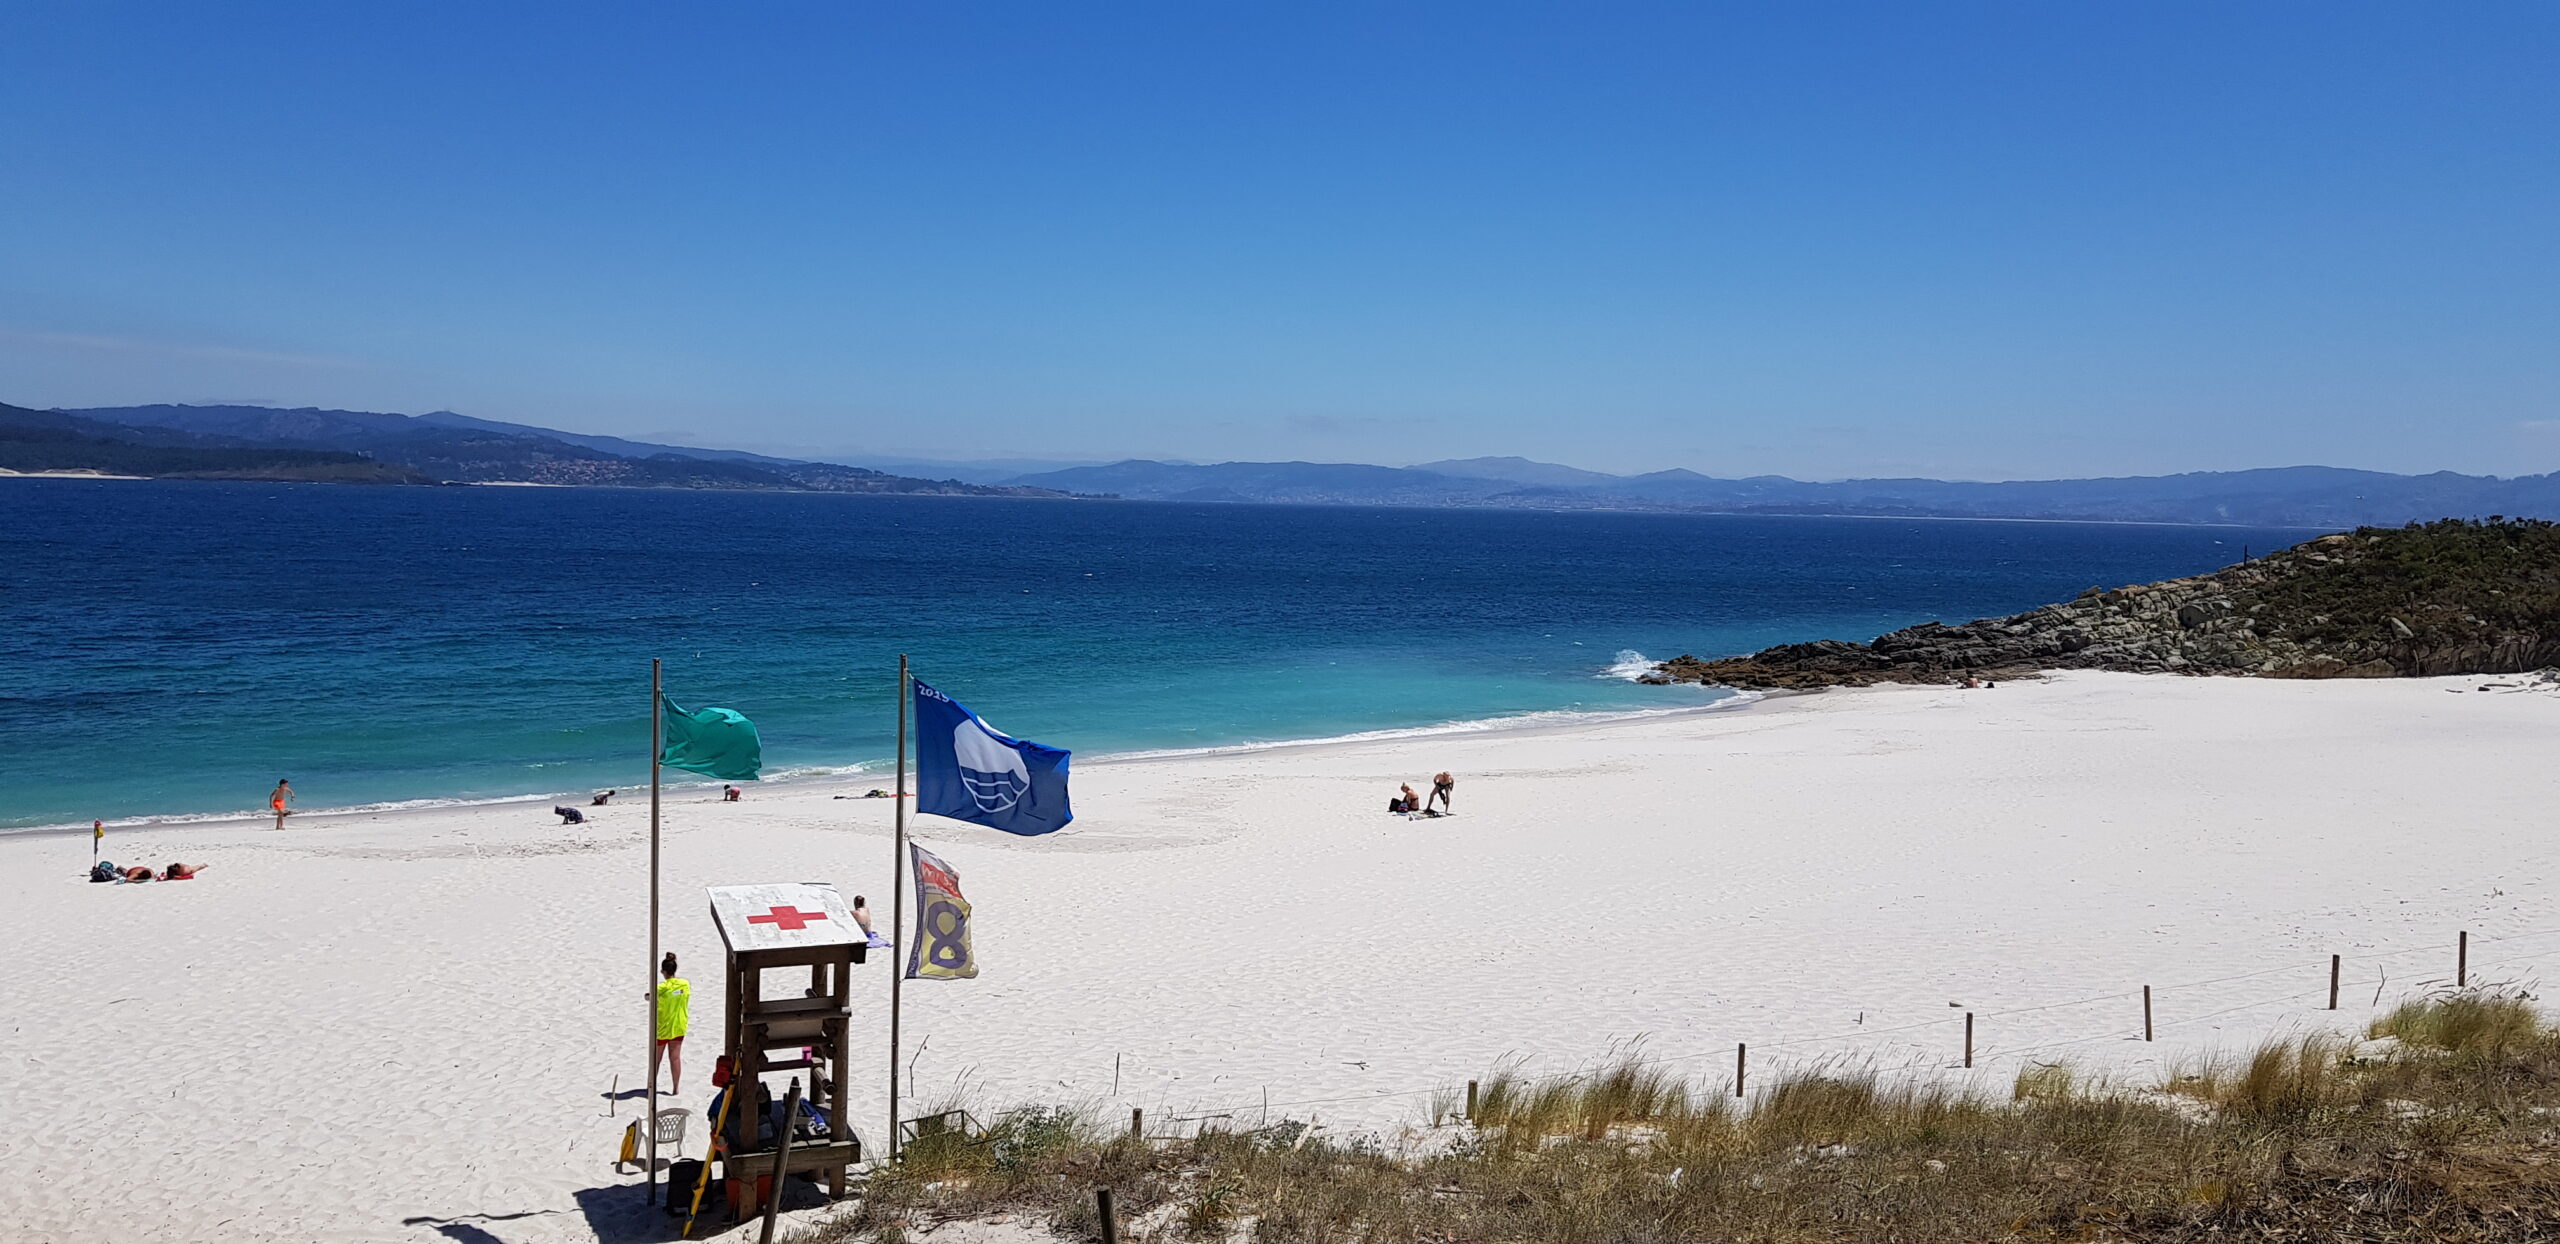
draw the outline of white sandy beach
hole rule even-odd
[[[1831,1058],[1959,1079],[1964,1012],[1977,1013],[1977,1084],[2002,1093],[2024,1060],[2064,1058],[2146,1079],[2169,1063],[2310,1026],[2357,1027],[2382,1004],[2450,981],[2457,930],[2470,930],[2474,979],[2533,982],[2560,959],[2560,693],[2472,691],[2495,678],[2288,683],[2076,674],[1982,691],[1897,687],[1770,700],[1746,711],[1078,766],[1075,825],[1044,840],[925,820],[916,835],[958,868],[974,908],[981,980],[910,984],[905,1031],[922,1098],[1143,1108],[1164,1126],[1203,1113],[1313,1117],[1332,1129],[1385,1131],[1429,1124],[1432,1096],[1517,1054],[1534,1071],[1570,1071],[1627,1040],[1725,1087],[1736,1041],[1751,1042],[1753,1084]],[[608,1118],[607,1087],[643,1081],[646,792],[566,829],[535,804],[111,831],[106,855],[122,863],[210,862],[202,880],[141,886],[86,885],[87,835],[0,837],[0,995],[8,999],[0,1092],[0,1238],[24,1241],[574,1240],[673,1237],[610,1164],[633,1101]],[[887,926],[891,805],[814,785],[761,788],[734,806],[689,791],[667,809],[665,939],[696,984],[696,1036],[683,1105],[702,1109],[716,1040],[719,958],[703,886],[820,879],[869,896]],[[1413,821],[1381,811],[1394,786],[1445,767],[1459,774],[1456,817]],[[881,1073],[854,1083],[863,1135],[881,1137]],[[2346,955],[2343,1008],[2325,1011],[2329,955]],[[2141,1041],[2142,985],[2155,985],[2159,1040]],[[857,1043],[883,1050],[885,1019],[861,1013]],[[879,955],[864,969],[885,1006],[890,967]],[[1064,721],[1038,736],[1073,745]]]

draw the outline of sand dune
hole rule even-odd
[[[1977,1082],[2001,1091],[2025,1060],[2067,1058],[2141,1078],[2170,1061],[2308,1026],[2359,1024],[2382,1003],[2448,979],[2457,930],[2470,930],[2475,976],[2532,981],[2560,957],[2550,811],[2560,800],[2560,694],[2471,692],[2486,679],[2311,683],[2076,675],[1976,692],[1892,686],[1642,721],[1078,766],[1076,825],[1036,841],[935,821],[917,832],[960,871],[976,908],[981,980],[910,987],[906,1029],[921,1097],[1146,1107],[1154,1119],[1270,1111],[1384,1133],[1428,1123],[1433,1094],[1510,1057],[1565,1072],[1627,1043],[1725,1085],[1736,1041],[1752,1043],[1754,1083],[1830,1058],[1959,1079],[1963,1013],[1977,1013]],[[646,800],[628,801],[575,828],[521,805],[117,831],[107,848],[119,862],[210,861],[203,880],[128,888],[85,885],[86,835],[0,839],[0,994],[9,1000],[0,1084],[0,1219],[10,1240],[565,1240],[661,1236],[610,1164],[642,1066]],[[889,805],[815,785],[764,788],[733,806],[688,793],[667,811],[665,933],[703,997],[716,996],[717,952],[701,890],[712,883],[827,879],[888,909]],[[1380,811],[1395,784],[1447,767],[1460,773],[1457,817],[1409,821]],[[854,1084],[864,1134],[882,1132],[880,1073]],[[2330,954],[2348,955],[2344,1009],[2323,1011]],[[685,1099],[701,1108],[713,1041],[704,1036]],[[2140,1041],[2143,984],[2155,985],[2159,1041]],[[886,1025],[872,1012],[856,1039],[879,1050]]]

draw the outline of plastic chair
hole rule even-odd
[[[681,1158],[687,1124],[693,1112],[685,1108],[660,1109],[656,1116],[656,1137],[662,1159],[672,1162]]]
[[[660,1148],[659,1157],[668,1164],[680,1159],[684,1137],[692,1111],[682,1108],[661,1109],[656,1116],[656,1141]],[[616,1172],[635,1162],[645,1163],[649,1155],[648,1149],[640,1134],[640,1121],[634,1119],[625,1131],[621,1152],[615,1163]]]

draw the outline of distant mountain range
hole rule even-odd
[[[1248,503],[1470,506],[1743,513],[2172,522],[2339,528],[2497,515],[2560,518],[2560,474],[2502,478],[2441,472],[2416,476],[2312,466],[2158,476],[1985,483],[1911,478],[1807,482],[1780,476],[1718,479],[1681,468],[1624,477],[1517,458],[1474,458],[1403,467],[1297,462],[1194,465],[1139,460],[1014,477],[1012,483],[1138,499]]]
[[[575,433],[438,411],[420,415],[253,406],[154,405],[46,411],[0,406],[0,470],[378,482],[521,483],[983,496],[1084,497],[1245,504],[1317,504],[2210,523],[2338,528],[2492,516],[2560,518],[2560,473],[2504,478],[2441,472],[2416,476],[2312,466],[2158,476],[1985,483],[1920,479],[1868,479],[1814,482],[1772,475],[1725,480],[1681,468],[1623,476],[1515,457],[1453,459],[1400,467],[1348,463],[1124,461],[1009,474],[1005,468],[1050,465],[1030,460],[948,463],[882,458],[880,464],[952,471],[969,477],[928,479],[856,465]]]
[[[737,451],[654,444],[487,420],[442,411],[413,416],[378,412],[233,406],[156,405],[43,412],[0,406],[0,470],[96,471],[163,476],[206,476],[196,459],[168,459],[172,469],[142,469],[136,449],[227,450],[237,464],[225,478],[321,478],[400,483],[508,483],[983,496],[1062,496],[1049,488],[920,479],[850,465],[792,460]],[[69,432],[83,442],[35,452],[25,438]]]

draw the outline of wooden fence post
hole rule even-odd
[[[1745,1096],[1745,1079],[1747,1067],[1747,1043],[1738,1043],[1736,1057],[1736,1076],[1735,1093],[1738,1098]]]
[[[1478,1108],[1479,1086],[1478,1081],[1472,1079],[1467,1082],[1466,1093],[1466,1117],[1471,1123],[1476,1119]]]
[[[1131,1115],[1130,1136],[1133,1141],[1143,1140],[1143,1107],[1133,1107]]]
[[[2457,974],[2457,988],[2467,987],[2467,963],[2468,935],[2467,931],[2460,931],[2458,935]]]
[[[2328,1002],[2328,1009],[2333,1011],[2338,1009],[2341,966],[2341,955],[2332,954]]]
[[[788,1182],[786,1175],[792,1137],[796,1127],[802,1093],[799,1081],[796,1077],[791,1082],[784,1108],[783,1118],[772,1168],[772,1188],[766,1201],[758,1244],[772,1244],[778,1216],[779,1204]],[[737,1086],[733,1084],[730,1091],[737,1092]]]
[[[2154,1038],[2152,986],[2146,985],[2142,988],[2145,1041],[2150,1043]]]
[[[1974,1066],[1974,1013],[1967,1011],[1965,1015],[1964,1054],[1963,1066],[1969,1069]]]
[[[1117,1232],[1111,1191],[1106,1188],[1100,1188],[1095,1191],[1102,1244],[1118,1244]]]

